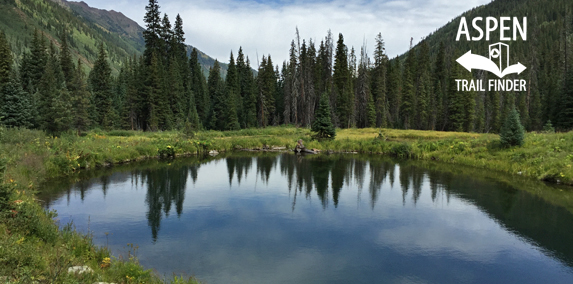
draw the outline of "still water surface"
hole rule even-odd
[[[61,224],[72,221],[79,231],[93,231],[95,244],[109,246],[115,255],[126,254],[128,242],[138,245],[137,255],[144,266],[152,268],[161,275],[182,274],[195,276],[207,283],[573,283],[573,216],[567,202],[550,202],[533,193],[537,190],[546,190],[556,200],[572,197],[568,189],[532,182],[520,185],[506,179],[502,182],[471,169],[464,170],[430,163],[396,162],[383,157],[337,156],[312,156],[300,157],[290,154],[257,154],[205,159],[190,158],[171,161],[156,161],[120,167],[102,172],[92,171],[78,182],[63,181],[53,182],[41,197],[48,209],[57,210]]]

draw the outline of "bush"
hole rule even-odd
[[[524,128],[521,124],[519,114],[514,107],[510,112],[508,116],[505,121],[500,133],[500,139],[501,143],[504,147],[517,146],[522,146],[524,141],[525,132]]]
[[[552,125],[551,120],[548,120],[546,124],[544,125],[543,130],[546,133],[555,133],[555,129]]]
[[[413,155],[413,150],[411,145],[406,143],[402,143],[394,145],[393,145],[391,149],[390,150],[390,154],[396,157],[401,158],[411,158]]]

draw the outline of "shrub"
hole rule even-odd
[[[402,143],[394,145],[393,145],[391,149],[390,150],[390,154],[396,157],[401,158],[409,158],[413,156],[413,150],[411,145],[406,143]]]
[[[546,124],[544,125],[543,130],[546,133],[555,133],[555,129],[552,124],[551,121],[552,120],[548,120]]]
[[[514,107],[510,112],[508,116],[505,121],[500,133],[500,140],[502,145],[506,147],[515,146],[519,146],[523,145],[525,132],[524,128],[521,124],[519,114]]]

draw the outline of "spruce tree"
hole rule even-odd
[[[107,56],[104,47],[103,43],[100,43],[98,50],[98,56],[89,75],[89,85],[90,89],[93,94],[93,100],[95,109],[95,113],[93,114],[94,122],[98,125],[103,126],[105,120],[109,127],[111,119],[105,116],[113,113],[111,112],[112,106],[112,87],[111,68],[107,60]]]
[[[11,79],[0,87],[0,116],[2,119],[2,124],[13,127],[19,127],[30,128],[32,125],[33,111],[31,103],[30,104],[29,94],[24,91],[23,90],[19,82],[12,75]]]
[[[559,114],[557,123],[556,124],[558,128],[564,131],[568,131],[573,129],[573,69],[568,71],[568,76],[565,82],[563,92],[561,98],[561,106]]]
[[[403,74],[402,85],[402,99],[400,107],[400,113],[402,124],[405,129],[409,129],[415,126],[415,112],[416,102],[414,81],[415,61],[415,54],[413,50],[409,50],[407,54],[407,58],[405,62]]]
[[[235,64],[234,57],[231,51],[230,59],[227,72],[225,88],[226,100],[226,123],[225,130],[236,130],[240,129],[237,111],[237,104],[240,88],[237,68]]]
[[[87,85],[84,71],[83,70],[80,59],[78,59],[77,66],[74,71],[74,75],[72,76],[72,80],[69,85],[69,87],[71,94],[71,100],[73,107],[73,119],[72,124],[75,129],[79,135],[83,131],[87,130],[91,123],[89,112],[91,105],[91,94],[87,89]]]
[[[524,128],[521,124],[518,111],[513,106],[507,117],[501,130],[500,135],[500,140],[502,145],[506,147],[513,146],[519,146],[523,145],[524,141],[525,132]]]
[[[145,65],[147,66],[151,65],[151,61],[153,54],[160,52],[161,45],[159,36],[161,28],[161,23],[159,7],[157,0],[149,0],[149,4],[145,7],[146,13],[144,17],[144,21],[146,24],[146,28],[143,32],[143,36],[145,40],[145,47],[144,55]]]
[[[210,69],[208,81],[208,90],[210,99],[212,103],[210,118],[210,129],[220,130],[224,130],[226,125],[225,117],[227,112],[226,109],[226,104],[224,98],[224,83],[220,75],[220,66],[218,62],[219,61],[215,61],[214,66]]]
[[[353,92],[350,85],[351,83],[351,77],[348,60],[348,51],[346,46],[344,43],[344,38],[342,34],[339,34],[339,38],[337,43],[334,67],[333,81],[334,85],[334,90],[336,113],[336,117],[335,121],[338,121],[338,125],[341,127],[349,127],[352,114],[350,107],[352,106],[351,99]]]
[[[61,68],[66,82],[68,84],[72,82],[75,69],[73,64],[71,55],[68,43],[68,35],[66,30],[64,29],[61,34],[60,61]]]
[[[336,135],[334,126],[332,122],[331,115],[330,106],[328,97],[327,92],[324,92],[321,97],[318,109],[315,115],[315,118],[311,130],[316,133],[316,138],[327,139],[334,139],[335,135]]]
[[[372,71],[372,94],[375,105],[376,119],[375,124],[380,127],[387,127],[388,123],[387,119],[389,114],[388,109],[386,83],[387,70],[386,70],[388,58],[385,52],[385,44],[380,32],[376,37],[376,45],[374,53],[374,67]]]
[[[10,77],[13,61],[12,52],[8,42],[6,36],[3,31],[0,30],[0,89],[2,85],[10,81]]]
[[[198,60],[198,51],[194,48],[191,53],[189,61],[190,79],[190,84],[191,92],[193,93],[197,112],[202,124],[206,127],[210,126],[209,125],[208,121],[209,115],[211,102],[207,88],[207,83],[205,77],[202,72],[200,64]]]

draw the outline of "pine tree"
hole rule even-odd
[[[20,72],[21,80],[24,90],[31,94],[36,95],[40,82],[45,70],[46,64],[48,60],[48,54],[46,51],[46,42],[43,33],[39,35],[37,30],[35,30],[33,36],[30,49],[30,53],[24,53]]]
[[[518,111],[513,106],[507,117],[501,130],[500,135],[500,140],[502,145],[507,147],[512,146],[519,146],[523,145],[525,132],[524,128],[521,124]]]
[[[369,110],[374,109],[371,90],[370,87],[370,79],[368,70],[369,60],[368,56],[366,52],[366,46],[364,45],[361,49],[361,57],[358,69],[358,76],[356,85],[357,115],[356,119],[358,127],[368,127],[376,123],[376,112],[372,118]]]
[[[236,130],[240,129],[237,111],[237,103],[239,100],[240,93],[240,88],[237,68],[234,59],[232,51],[231,53],[229,63],[227,71],[226,82],[225,86],[226,102],[226,123],[225,130]]]
[[[448,125],[447,130],[460,132],[464,131],[464,124],[466,119],[465,110],[466,107],[465,102],[464,95],[462,91],[458,91],[457,86],[456,79],[462,79],[462,72],[460,72],[460,68],[458,62],[452,62],[451,66],[448,91],[447,96],[447,116]],[[455,55],[451,58],[457,58]]]
[[[89,86],[93,96],[93,101],[95,109],[95,113],[92,115],[94,123],[101,126],[104,126],[104,120],[110,127],[111,118],[106,116],[112,114],[112,87],[111,68],[108,62],[106,52],[105,52],[103,43],[100,43],[98,51],[98,56],[89,75]]]
[[[259,70],[259,74],[257,78],[258,88],[257,110],[258,116],[258,121],[263,128],[272,123],[275,112],[275,101],[274,101],[276,89],[276,84],[277,80],[271,57],[267,57],[263,56]]]
[[[211,103],[209,93],[208,93],[206,80],[201,70],[201,67],[198,60],[198,51],[194,48],[191,53],[189,62],[190,78],[190,88],[195,100],[196,109],[199,117],[203,125],[207,127],[209,126],[208,120],[210,111],[210,107]]]
[[[560,129],[566,131],[573,129],[573,70],[569,70],[567,76],[566,81],[564,85],[564,89],[561,98],[561,107],[556,125]]]
[[[243,80],[241,84],[241,91],[243,96],[244,106],[244,124],[246,128],[253,127],[257,126],[257,86],[254,77],[253,72],[251,71],[249,58],[247,56],[245,67],[241,69],[243,70],[242,75]]]
[[[39,117],[36,119],[40,127],[50,133],[56,133],[60,131],[61,124],[56,124],[55,122],[59,115],[66,115],[54,112],[54,103],[59,103],[58,100],[65,88],[63,76],[57,56],[55,53],[55,47],[51,46],[52,51],[45,66],[43,75],[38,86],[38,111]]]
[[[416,117],[418,121],[416,124],[418,129],[432,129],[431,120],[431,111],[430,107],[432,98],[431,97],[433,93],[431,89],[430,60],[428,40],[425,40],[420,43],[419,53],[417,57],[417,72],[416,105]]]
[[[208,81],[207,83],[208,87],[209,96],[212,103],[210,118],[210,129],[219,130],[224,130],[226,125],[226,119],[225,121],[226,111],[226,104],[224,98],[224,83],[220,75],[220,66],[217,60],[216,60],[213,67],[210,69]]]
[[[72,60],[70,50],[68,44],[68,35],[66,30],[64,29],[61,34],[60,61],[61,68],[66,82],[68,84],[73,81],[73,77],[75,69]]]
[[[501,121],[500,96],[499,92],[495,91],[489,93],[491,100],[491,117],[490,122],[491,128],[491,132],[495,133],[499,133],[501,129]]]
[[[331,115],[330,106],[328,97],[327,92],[324,92],[321,97],[318,109],[315,115],[315,119],[312,125],[311,130],[316,133],[317,138],[330,139],[334,139],[335,135],[336,135],[334,126],[332,122]]]
[[[339,38],[337,43],[334,67],[333,79],[335,100],[334,105],[336,109],[336,115],[335,119],[340,127],[349,127],[352,115],[351,110],[352,105],[351,102],[351,95],[353,92],[350,85],[351,77],[348,60],[348,53],[346,45],[344,43],[344,39],[342,34],[339,34]]]
[[[403,74],[402,87],[402,99],[400,109],[400,114],[402,122],[404,129],[409,129],[415,126],[415,114],[416,102],[414,80],[414,72],[415,68],[414,64],[415,60],[415,54],[413,50],[409,50],[407,54],[407,58],[405,62]]]
[[[19,82],[12,75],[11,79],[0,87],[0,117],[2,117],[2,124],[8,126],[30,128],[32,125],[32,106],[29,99],[29,94],[23,91]]]
[[[151,61],[153,54],[160,52],[161,45],[159,36],[161,28],[161,22],[159,9],[160,7],[157,0],[149,0],[149,2],[145,9],[146,9],[146,13],[144,17],[144,21],[146,24],[146,28],[143,32],[143,36],[145,40],[145,47],[146,47],[144,52],[145,64],[147,66],[151,65]]]
[[[254,98],[253,89],[254,81],[253,74],[249,65],[248,58],[246,60],[244,55],[241,46],[238,51],[237,62],[237,68],[239,83],[240,95],[238,96],[239,100],[237,103],[238,108],[240,109],[239,114],[239,120],[242,127],[252,127],[256,125],[256,97],[254,101],[253,98]]]
[[[376,126],[383,127],[387,127],[389,114],[386,90],[387,63],[388,59],[385,53],[385,44],[380,32],[376,37],[376,45],[374,53],[374,67],[372,71],[372,94],[375,105],[376,119]]]
[[[8,42],[5,35],[3,31],[0,31],[0,88],[6,83],[10,81],[10,76],[12,68],[13,61],[12,52]]]
[[[70,82],[69,87],[71,94],[71,100],[73,107],[73,119],[72,123],[78,134],[79,135],[82,131],[86,131],[90,125],[91,121],[89,117],[89,111],[91,107],[91,95],[87,89],[87,85],[85,75],[81,63],[80,59],[78,59],[77,66],[74,71],[74,75],[72,75],[73,80]]]
[[[164,129],[166,120],[165,118],[167,102],[163,101],[163,81],[162,70],[159,58],[153,53],[151,60],[151,64],[147,70],[145,86],[146,86],[147,106],[149,113],[148,121],[147,122],[149,130],[156,131]]]

